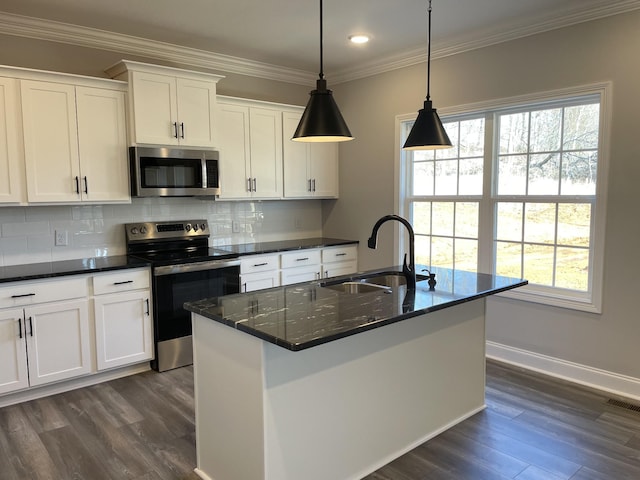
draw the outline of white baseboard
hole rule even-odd
[[[150,366],[148,361],[135,365],[117,368],[72,379],[38,387],[33,387],[0,396],[0,408],[19,403],[57,394],[76,389],[93,385],[104,382],[150,370]]]
[[[518,366],[527,369],[600,390],[631,399],[640,400],[640,379],[623,375],[608,371],[595,368],[580,364],[493,342],[486,341],[486,356],[491,359]]]

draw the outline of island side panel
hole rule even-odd
[[[192,314],[194,354],[194,388],[196,416],[196,442],[197,464],[196,473],[205,480],[264,479],[263,398],[262,341],[258,339],[196,314]]]
[[[291,352],[270,344],[265,344],[265,402],[266,480],[295,480],[358,479],[484,408],[485,366],[485,345],[484,298],[403,321],[298,352]]]

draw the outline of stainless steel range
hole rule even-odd
[[[191,364],[193,359],[190,313],[183,309],[183,304],[188,301],[240,292],[239,276],[240,272],[238,254],[208,246],[210,231],[206,220],[187,221],[143,222],[125,224],[127,248],[127,254],[150,261],[152,266],[152,276],[155,353],[155,358],[151,363],[152,368],[161,371]]]

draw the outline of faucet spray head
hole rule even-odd
[[[376,249],[377,241],[377,240],[376,236],[371,236],[368,240],[368,247],[372,249]]]

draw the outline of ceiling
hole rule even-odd
[[[38,23],[38,28],[14,30],[24,20],[11,14],[72,24],[180,46],[224,57],[230,56],[316,76],[319,71],[319,0],[6,0],[2,0],[0,11],[7,12],[0,20],[0,32],[36,37],[49,28],[60,29],[60,25]],[[428,0],[324,0],[324,71],[328,79],[364,76],[376,69],[425,60]],[[432,45],[434,56],[471,49],[580,22],[640,8],[640,0],[434,0],[433,5]],[[362,47],[350,44],[346,37],[355,33],[368,33],[373,39]],[[74,43],[72,36],[58,36],[57,41]]]

